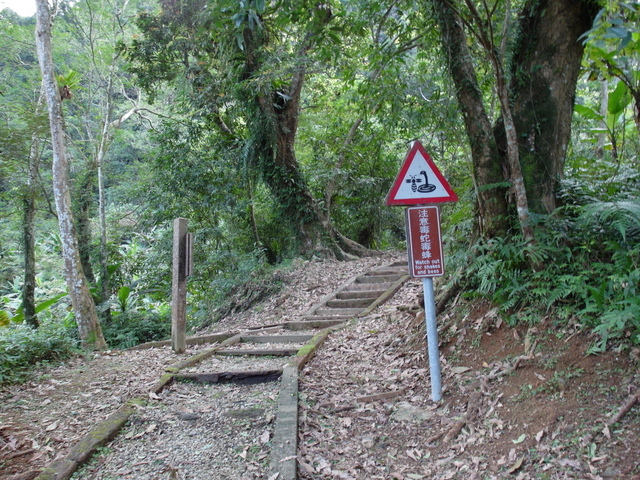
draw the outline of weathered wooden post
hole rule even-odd
[[[192,262],[192,240],[191,235],[187,233],[187,220],[184,218],[175,218],[174,223],[172,275],[172,346],[175,353],[184,353],[186,349],[186,306],[187,278],[191,274]]]

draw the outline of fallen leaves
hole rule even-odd
[[[151,424],[147,426],[144,430],[137,432],[133,429],[128,432],[124,435],[124,438],[128,440],[134,440],[140,438],[145,435],[151,433],[155,431],[157,427],[157,423],[151,423]]]
[[[57,422],[53,422],[45,428],[45,431],[50,432],[58,428],[58,424]]]

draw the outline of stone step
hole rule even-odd
[[[366,283],[368,284],[373,283],[392,283],[400,279],[403,276],[399,274],[395,274],[391,275],[364,275],[356,278],[356,283]]]
[[[296,355],[299,349],[297,348],[290,348],[284,349],[281,348],[277,349],[225,349],[219,350],[215,352],[216,355],[235,356],[289,356]]]
[[[350,316],[354,316],[362,312],[363,308],[318,308],[314,313],[315,315],[328,317],[337,316],[343,316],[347,317]]]
[[[395,269],[386,268],[377,270],[373,270],[365,275],[366,276],[374,275],[378,276],[382,275],[383,276],[401,276],[408,273],[408,268],[405,264],[404,268],[393,268]]]
[[[325,318],[321,317],[307,316],[307,320],[286,322],[284,325],[291,330],[301,330],[322,329],[327,328],[338,325],[343,323],[341,319],[336,317],[332,318]]]
[[[385,290],[360,290],[358,291],[344,291],[336,293],[336,298],[341,300],[354,299],[367,299],[372,300],[377,298],[385,292]]]
[[[333,309],[356,308],[366,308],[373,302],[374,298],[356,298],[352,299],[340,299],[330,300],[326,302],[326,307]]]
[[[317,321],[329,322],[333,322],[334,325],[338,325],[343,323],[354,318],[354,315],[324,315],[312,314],[304,317],[310,322]]]
[[[349,285],[344,288],[343,292],[351,292],[374,291],[380,291],[384,292],[391,287],[392,283],[388,283],[353,283]]]
[[[240,340],[240,342],[255,343],[305,343],[312,339],[314,335],[247,335],[243,335]]]

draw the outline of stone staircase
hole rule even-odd
[[[322,299],[305,313],[303,317],[306,321],[333,321],[337,324],[350,319],[364,316],[393,296],[396,292],[409,277],[406,262],[398,262],[371,270],[365,274],[356,276]]]

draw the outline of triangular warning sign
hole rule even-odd
[[[436,166],[433,161],[419,141],[415,141],[408,154],[393,185],[388,193],[386,203],[388,205],[411,205],[453,202],[458,200],[457,196]]]

